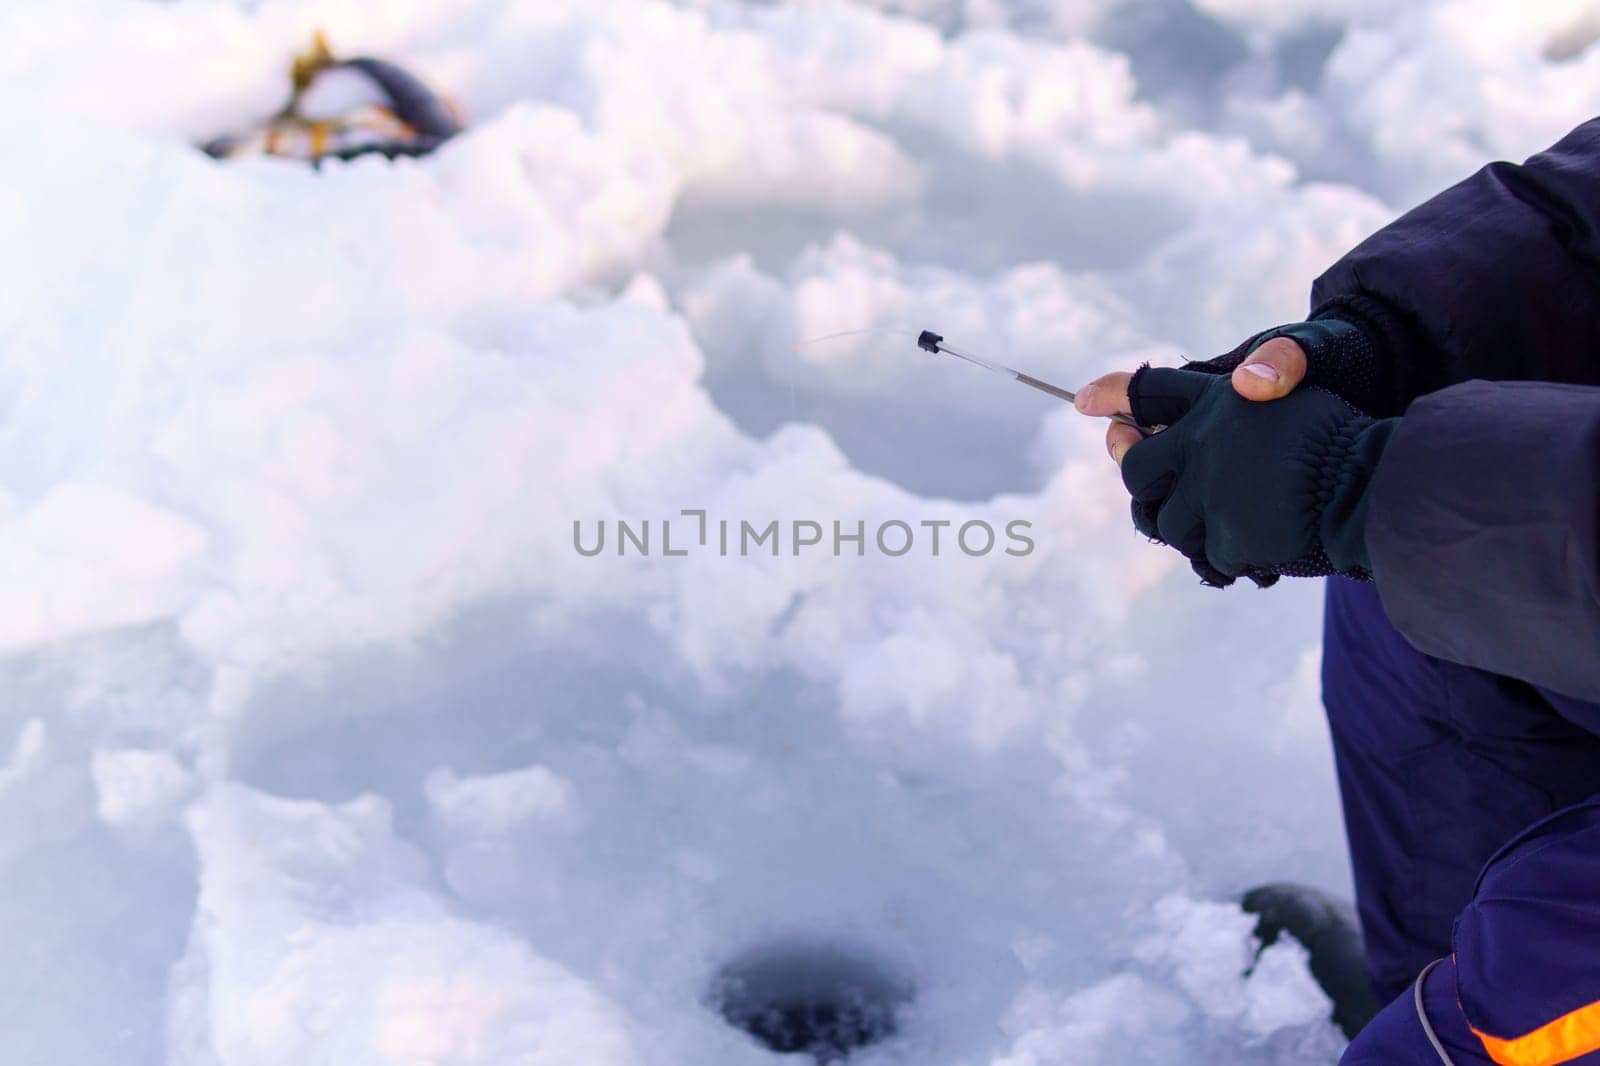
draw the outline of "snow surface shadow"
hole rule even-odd
[[[1050,262],[1069,270],[1126,268],[1135,265],[1182,224],[1189,214],[1161,193],[1109,185],[1074,189],[1047,165],[1019,154],[998,158],[976,156],[937,131],[906,122],[864,123],[887,135],[923,169],[926,183],[916,199],[860,213],[789,205],[725,203],[687,193],[677,205],[664,236],[677,262],[687,270],[704,267],[733,256],[747,255],[762,271],[781,276],[807,246],[824,243],[843,229],[864,243],[885,248],[908,261],[980,273],[996,272],[1025,263]],[[1048,202],[1048,212],[1029,207]]]
[[[1096,43],[1128,56],[1142,96],[1161,100],[1165,106],[1192,112],[1214,107],[1226,75],[1250,57],[1250,49],[1241,33],[1203,12],[1185,0],[1143,0],[1115,7],[1104,15],[1090,38]]]
[[[971,388],[1013,391],[1017,417],[1001,420],[984,412],[932,404],[908,405],[893,397],[851,396],[792,388],[767,376],[753,360],[741,366],[720,367],[707,373],[705,385],[719,407],[747,434],[764,438],[789,422],[800,420],[822,426],[857,470],[885,479],[918,496],[968,501],[982,501],[1004,492],[1036,491],[1043,480],[1029,453],[1041,423],[1056,401],[1024,391],[1018,386],[963,365],[935,365],[929,372],[972,377]],[[920,358],[907,338],[907,359]]]
[[[0,796],[8,815],[0,827],[0,867],[5,887],[0,902],[0,942],[6,946],[6,966],[0,969],[0,1024],[6,1029],[6,1062],[158,1064],[166,1061],[166,982],[170,968],[185,950],[197,893],[197,862],[183,828],[170,820],[135,821],[114,830],[97,811],[100,788],[91,773],[98,752],[168,747],[199,699],[205,676],[181,647],[174,627],[163,622],[64,640],[0,663]],[[32,727],[38,740],[33,747],[21,739]]]
[[[601,664],[525,635],[528,627],[526,604],[499,604],[470,610],[425,643],[404,648],[381,647],[347,654],[318,675],[280,679],[261,689],[230,743],[232,777],[242,783],[281,796],[338,804],[370,792],[393,802],[399,828],[414,827],[423,810],[417,784],[441,764],[464,774],[490,774],[526,766],[547,756],[552,733],[564,744],[578,743],[611,750],[621,743],[626,717],[612,712],[631,700],[670,698],[658,678],[673,674],[669,665],[648,662],[652,640],[637,624],[621,618],[611,624],[609,642],[621,650],[615,660]]]

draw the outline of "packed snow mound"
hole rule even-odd
[[[619,1012],[583,981],[492,928],[459,918],[429,890],[426,856],[393,836],[386,803],[370,796],[338,807],[264,797],[235,785],[217,785],[188,814],[201,869],[195,933],[185,956],[173,969],[171,1049],[177,1061],[239,1063],[517,1062],[535,1066],[581,1063],[609,1066],[635,1061]]]
[[[858,1064],[1331,1064],[1341,1043],[1296,946],[1255,955],[1238,893],[1285,877],[1347,892],[1332,773],[1317,705],[1317,585],[1218,595],[1134,534],[1097,425],[1049,399],[913,345],[917,329],[1071,387],[1109,369],[1211,354],[1300,313],[1314,274],[1400,208],[1493,155],[1526,155],[1583,118],[1600,85],[1594,9],[1581,3],[1269,4],[1245,0],[891,0],[849,3],[479,0],[443,6],[327,0],[153,4],[74,0],[0,10],[0,75],[12,104],[0,125],[0,561],[1,796],[8,1043],[17,1062],[263,1066],[287,1063],[759,1064],[775,1056],[718,1015],[707,990],[731,962],[779,949],[873,959],[906,993],[891,1036],[851,1055]],[[288,60],[320,25],[338,49],[392,56],[453,96],[470,128],[428,159],[324,165],[205,159],[192,144],[282,104]]]

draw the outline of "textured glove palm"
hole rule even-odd
[[[1238,397],[1227,378],[1188,370],[1145,368],[1135,375],[1128,389],[1133,416],[1145,425],[1166,425],[1168,429],[1128,449],[1122,464],[1123,480],[1132,496],[1134,524],[1140,532],[1185,554],[1205,583],[1223,588],[1242,575],[1265,587],[1280,575],[1315,576],[1337,573],[1365,579],[1370,570],[1363,532],[1370,478],[1398,419],[1377,421],[1361,414],[1340,398],[1320,389],[1301,389],[1282,399],[1262,404]]]

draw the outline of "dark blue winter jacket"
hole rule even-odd
[[[1404,415],[1374,478],[1366,535],[1382,611],[1412,646],[1435,658],[1514,678],[1572,698],[1572,724],[1600,735],[1600,633],[1600,126],[1597,119],[1523,165],[1496,163],[1415,209],[1356,248],[1315,283],[1314,311],[1358,324],[1381,349],[1381,382],[1368,406],[1376,417]],[[1490,860],[1455,927],[1451,952],[1361,1034],[1344,1058],[1346,1066],[1442,1062],[1538,1066],[1600,1063],[1600,803],[1600,799],[1567,807],[1524,832]],[[1495,795],[1469,795],[1420,814],[1447,821],[1498,809]],[[1517,757],[1535,767],[1540,747],[1531,740]],[[1491,736],[1438,741],[1470,748]],[[1516,694],[1516,683],[1502,678],[1507,700]],[[1591,790],[1600,794],[1600,765]]]
[[[1511,676],[1584,700],[1600,701],[1600,387],[1600,120],[1592,120],[1522,166],[1498,162],[1421,205],[1361,244],[1317,281],[1312,292],[1316,310],[1360,325],[1379,346],[1385,380],[1374,416],[1405,415],[1377,471],[1366,534],[1377,586],[1388,616],[1414,646],[1435,657]]]

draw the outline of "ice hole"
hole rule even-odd
[[[831,944],[807,944],[791,941],[750,950],[723,967],[714,978],[710,995],[711,1003],[729,1023],[778,1053],[808,1052],[821,1065],[840,1061],[854,1050],[883,1041],[897,1033],[899,1011],[912,999],[911,986],[886,965],[865,953]]]

